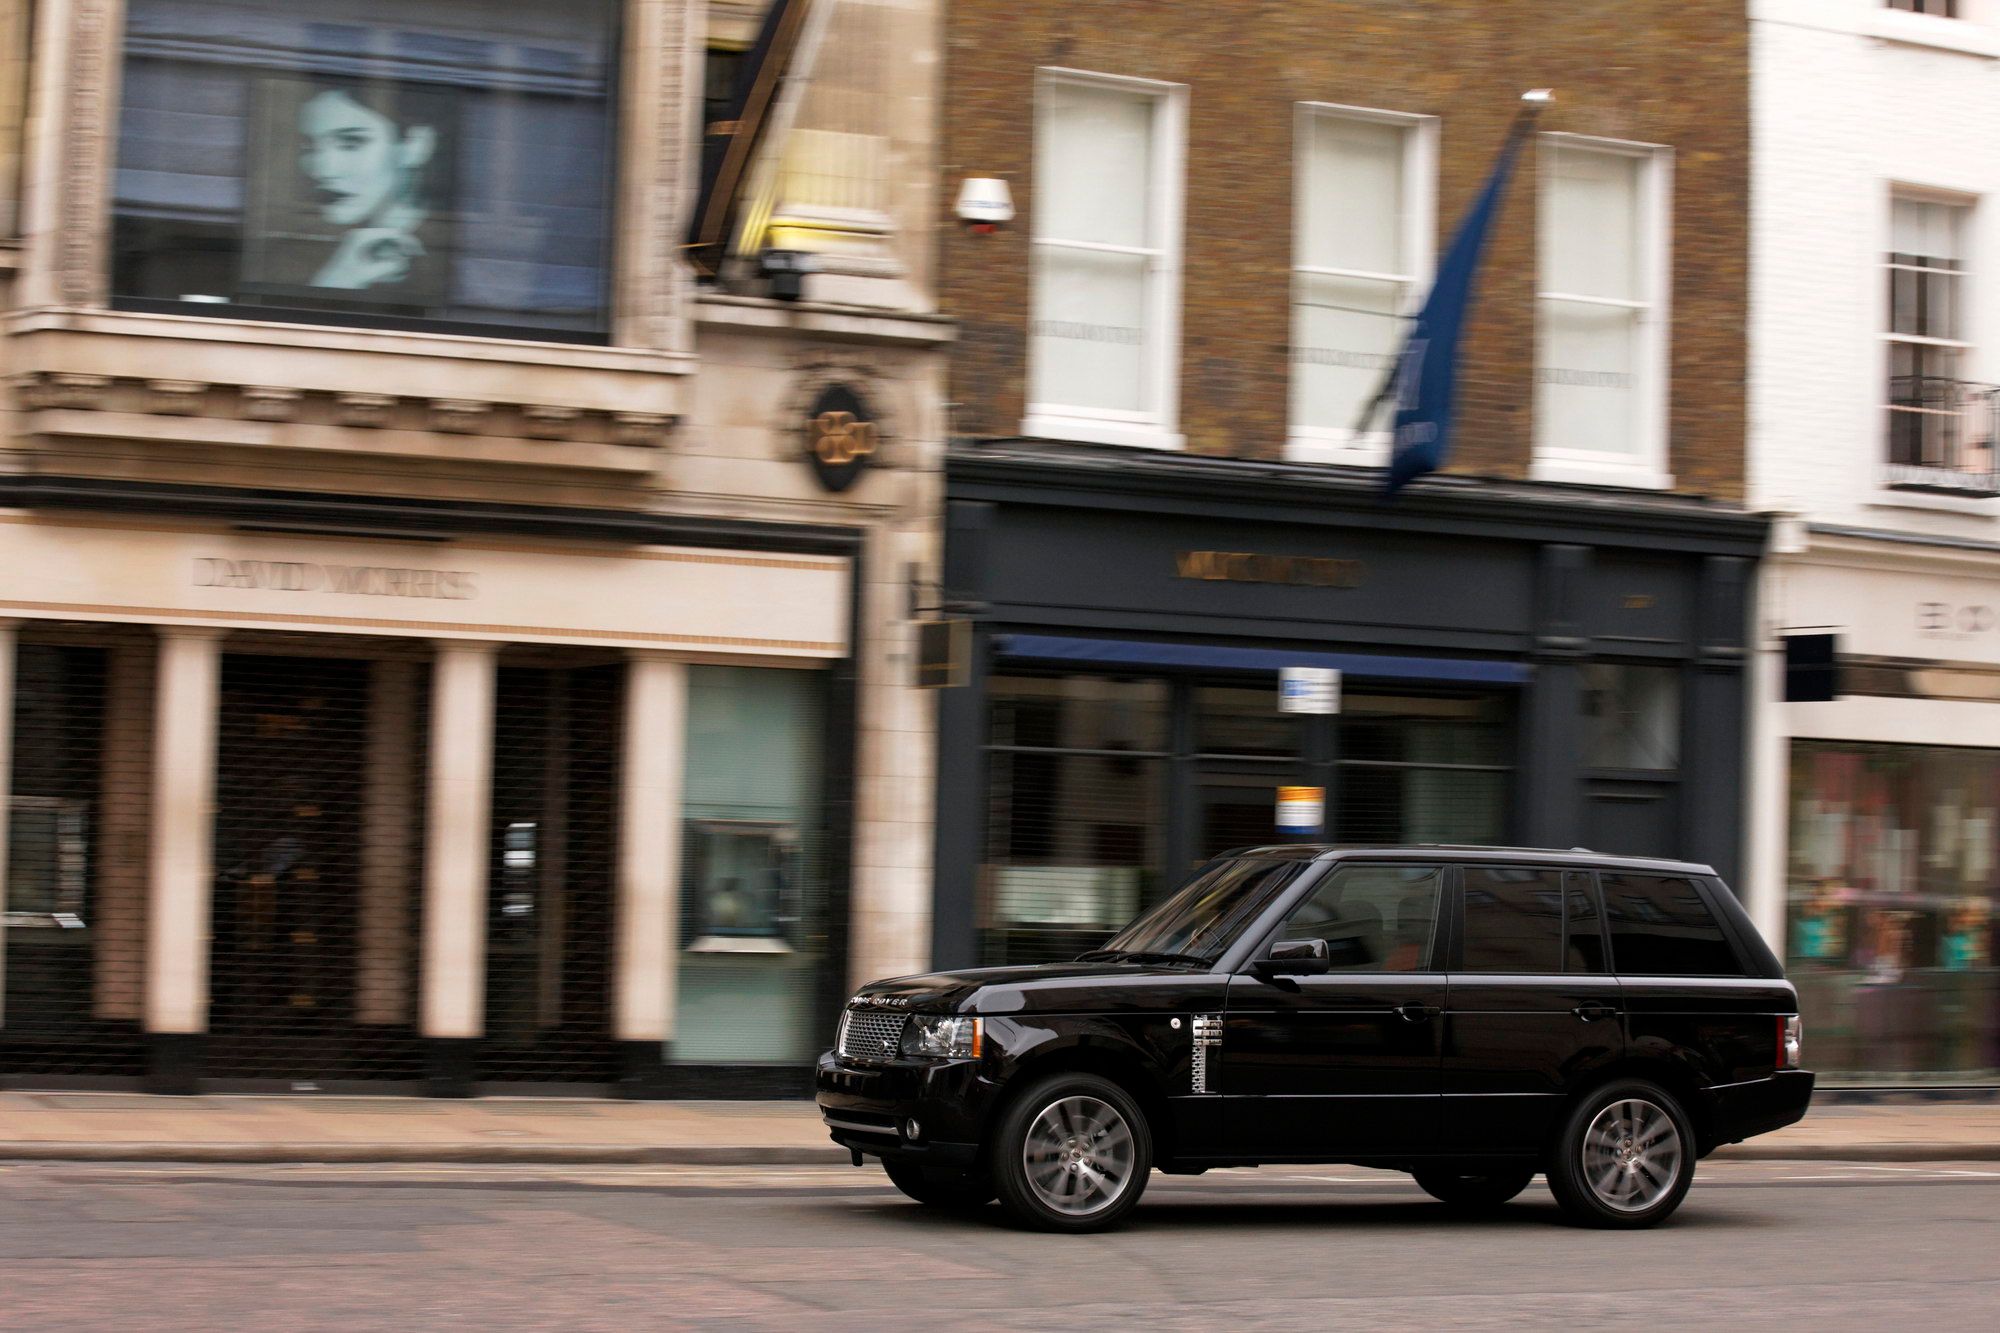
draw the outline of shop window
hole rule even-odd
[[[1302,751],[1301,716],[1279,712],[1277,689],[1268,683],[1253,687],[1216,686],[1198,687],[1195,691],[1197,749],[1204,755],[1295,760]]]
[[[1596,769],[1666,771],[1678,769],[1681,703],[1678,668],[1594,662],[1583,669],[1587,739],[1586,763]]]
[[[1358,414],[1381,387],[1431,267],[1434,225],[1434,118],[1302,104],[1296,126],[1292,295],[1291,432],[1298,456],[1339,461],[1381,462],[1387,442],[1384,433],[1357,440],[1352,434]],[[1361,458],[1338,453],[1340,447],[1366,446]]]
[[[1551,135],[1542,138],[1543,186],[1539,239],[1538,346],[1536,364],[1536,472],[1551,478],[1657,486],[1670,484],[1665,476],[1666,248],[1669,156],[1656,148]]]
[[[1792,744],[1788,873],[1788,973],[1797,985],[1817,1067],[1839,1077],[1961,1081],[2000,1078],[2000,973],[1994,966],[2000,919],[2000,750],[1822,741],[1796,741]]]
[[[1044,70],[1037,84],[1035,113],[1032,306],[1029,331],[1028,435],[1169,447],[1176,445],[1181,182],[1183,163],[1180,90],[1174,85]]]
[[[1164,820],[1168,691],[1165,681],[1086,676],[1049,677],[996,677],[990,688],[992,716],[988,760],[988,849],[981,872],[981,954],[989,963],[1064,960],[1101,943],[1154,899],[1159,886]]]
[[[689,668],[677,1021],[670,1059],[699,1064],[797,1063],[811,1060],[823,1035],[820,992],[827,963],[828,916],[823,861],[824,680],[815,672],[777,668],[698,666]]]
[[[547,6],[523,0],[331,0],[304,8],[220,0],[129,0],[114,209],[114,298],[134,308],[592,339],[605,335],[615,134],[613,104],[617,6],[610,0]]]

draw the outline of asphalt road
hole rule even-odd
[[[0,1329],[568,1329],[722,1326],[909,1329],[940,1326],[1038,1329],[1130,1324],[1167,1328],[1774,1326],[1992,1328],[2000,1299],[2000,1164],[1896,1166],[1795,1163],[1706,1163],[1676,1220],[1653,1233],[1607,1234],[1565,1228],[1540,1183],[1497,1216],[1456,1221],[1401,1177],[1346,1168],[1217,1172],[1195,1181],[1157,1177],[1129,1227],[1108,1237],[1058,1238],[1007,1229],[995,1208],[969,1219],[938,1216],[907,1202],[872,1168],[143,1167],[0,1163]]]

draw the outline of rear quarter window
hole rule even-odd
[[[1700,885],[1691,877],[1603,873],[1601,879],[1605,912],[1610,931],[1614,971],[1629,975],[1743,976],[1745,972],[1734,948],[1703,895]]]

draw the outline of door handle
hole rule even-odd
[[[1600,1004],[1584,1004],[1573,1009],[1572,1012],[1580,1021],[1589,1022],[1616,1017],[1617,1011],[1613,1006]]]
[[[1440,1007],[1411,1002],[1396,1007],[1393,1012],[1406,1021],[1413,1023],[1425,1022],[1441,1013]]]

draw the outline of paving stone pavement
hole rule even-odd
[[[545,1098],[440,1099],[295,1095],[166,1097],[116,1093],[0,1092],[0,1159],[260,1162],[367,1161],[646,1163],[799,1165],[845,1161],[846,1153],[829,1141],[810,1102],[796,1100],[643,1102]],[[1800,1125],[1721,1150],[1718,1156],[1748,1160],[2000,1160],[2000,1100],[1976,1102],[1822,1103]]]

